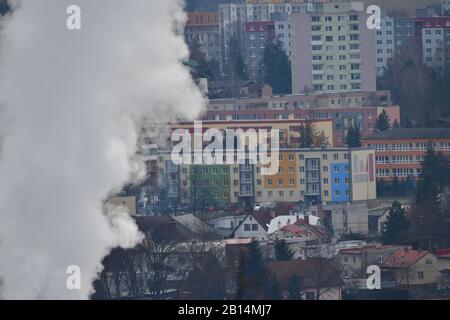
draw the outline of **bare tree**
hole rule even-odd
[[[147,275],[146,281],[147,283],[147,287],[151,296],[156,299],[162,299],[166,291],[166,286],[168,278],[175,271],[172,265],[172,258],[175,252],[175,241],[161,238],[149,232],[145,232],[145,239],[143,244],[144,252],[144,259]]]
[[[303,276],[304,282],[302,285],[313,288],[315,293],[314,296],[316,300],[318,300],[333,289],[335,284],[334,279],[340,278],[340,267],[338,262],[334,257],[334,247],[327,245],[322,245],[310,249],[307,254],[307,260],[309,263]]]

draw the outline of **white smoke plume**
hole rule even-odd
[[[86,299],[92,291],[92,282],[101,270],[101,260],[114,247],[131,247],[140,241],[141,237],[133,221],[123,213],[104,213],[103,203],[111,192],[120,190],[125,183],[134,177],[142,177],[142,165],[132,158],[136,154],[137,132],[135,120],[143,117],[160,122],[171,120],[175,114],[193,118],[199,113],[205,102],[181,62],[189,53],[178,28],[186,20],[181,1],[173,0],[15,0],[10,2],[15,9],[13,14],[5,20],[2,30],[0,61],[0,132],[4,132],[0,155],[0,279],[4,280],[0,295],[4,298],[31,299]],[[78,265],[81,269],[82,281],[81,290],[68,290],[66,286],[66,268],[71,265]],[[69,5],[78,5],[81,9],[81,30],[69,30],[66,26],[67,15],[66,10]]]

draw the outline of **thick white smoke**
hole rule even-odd
[[[141,238],[134,223],[123,213],[103,214],[103,201],[113,191],[117,191],[133,177],[142,176],[142,166],[132,158],[136,152],[137,132],[134,120],[144,117],[161,122],[169,120],[177,114],[193,117],[200,111],[204,101],[181,62],[188,55],[188,50],[176,27],[185,21],[181,2],[176,0],[24,0],[12,1],[16,9],[11,18],[7,19],[2,31],[0,63],[0,132],[7,132],[2,139],[0,158],[0,277],[4,283],[0,293],[4,298],[79,299],[87,298],[92,291],[92,282],[101,270],[101,260],[114,246],[133,247]],[[66,285],[68,265],[77,265],[81,268],[82,282],[81,290],[67,290]],[[68,30],[66,26],[67,7],[74,4],[81,8],[81,30]]]

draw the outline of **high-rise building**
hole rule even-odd
[[[274,23],[275,31],[275,39],[280,42],[285,52],[289,59],[291,59],[292,53],[292,34],[291,29],[290,16],[286,13],[275,13],[271,15],[271,19]]]
[[[258,0],[247,0],[219,5],[220,29],[221,57],[221,62],[222,64],[226,62],[229,42],[234,36],[242,46],[244,43],[245,22],[266,21],[270,21],[272,14],[277,13],[285,14],[289,15],[296,12],[305,11],[312,1],[306,0],[281,1],[277,0],[266,1]]]
[[[362,2],[333,2],[331,3],[311,3],[307,11],[292,14],[293,36],[292,71],[293,92],[297,94],[306,92],[351,91],[363,90],[368,91],[376,91],[375,50],[375,32],[367,27],[367,15]]]
[[[388,62],[394,55],[395,47],[394,24],[394,19],[387,16],[383,16],[381,20],[381,28],[378,30],[376,30],[375,42],[376,54],[376,70],[377,76],[382,76],[387,66]]]
[[[440,17],[432,17],[416,18],[415,23],[416,36],[417,42],[422,52],[423,62],[430,67],[437,68],[443,67],[445,63],[450,63],[450,16],[444,16]]]
[[[274,42],[275,38],[275,25],[273,21],[254,21],[250,22],[245,22],[244,46],[245,45],[243,52],[244,52],[244,59],[250,78],[255,79],[258,75],[260,63],[264,55],[265,49],[269,42]]]
[[[215,59],[219,60],[220,56],[219,23],[219,14],[215,12],[188,12],[188,21],[185,27],[185,37],[188,44],[197,44],[207,60]]]

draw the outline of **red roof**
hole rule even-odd
[[[449,256],[450,258],[450,249],[437,249],[436,252],[436,256],[440,257]]]
[[[413,250],[407,247],[404,247],[396,252],[392,255],[386,259],[386,261],[383,266],[386,267],[399,268],[408,267],[412,265],[425,256],[430,252],[426,251]]]

